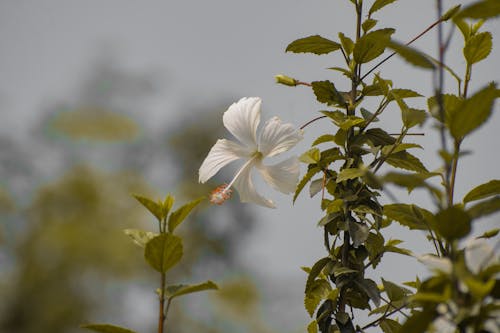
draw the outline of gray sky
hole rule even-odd
[[[145,121],[153,128],[159,116],[175,120],[185,107],[209,105],[227,97],[259,96],[263,98],[263,120],[277,114],[286,121],[301,125],[314,117],[323,107],[316,102],[310,90],[275,85],[273,75],[283,73],[307,81],[326,79],[334,81],[342,88],[344,79],[325,68],[343,64],[339,55],[322,56],[285,54],[284,50],[288,43],[298,38],[316,34],[335,39],[339,30],[352,35],[354,25],[350,1],[319,0],[315,1],[263,0],[162,1],[100,0],[71,1],[65,0],[1,0],[0,6],[0,105],[2,112],[0,132],[21,138],[28,133],[45,105],[75,94],[83,77],[101,52],[111,52],[122,66],[132,72],[154,72],[160,83],[160,92],[151,99],[141,114],[152,121]],[[291,327],[307,323],[302,303],[302,292],[305,276],[298,267],[310,265],[323,254],[321,232],[315,226],[321,215],[318,198],[311,200],[303,194],[292,209],[289,197],[269,192],[268,196],[277,201],[278,210],[255,207],[260,218],[258,227],[242,252],[242,259],[255,269],[265,285],[272,281],[284,281],[293,287],[293,291],[283,290],[288,300],[288,310],[295,315]],[[499,141],[500,118],[495,111],[490,122],[465,142],[464,149],[474,150],[474,154],[465,158],[460,166],[456,197],[460,197],[474,185],[498,177],[498,154],[493,154]],[[398,29],[394,37],[402,42],[408,40],[434,21],[434,0],[402,0],[373,16],[384,22],[380,27],[395,25]],[[381,68],[382,76],[392,78],[395,86],[414,89],[427,95],[431,90],[431,77],[395,58]],[[472,92],[490,80],[498,80],[500,64],[500,49],[495,43],[493,52],[486,62],[479,64],[473,74]],[[414,263],[399,259],[395,261],[389,256],[383,272],[397,274],[395,280],[412,279],[417,269]],[[419,155],[431,169],[439,166],[434,154],[437,148],[434,134],[415,140],[429,149]],[[296,153],[305,150],[315,137],[330,129],[327,124],[315,124],[307,128],[306,137]],[[435,39],[433,32],[414,44],[435,55]],[[450,54],[450,64],[459,74],[463,72],[464,60]],[[495,37],[500,36],[500,25],[497,19],[485,25],[484,29],[491,31]],[[398,130],[399,111],[394,110],[395,117],[387,120],[388,129]],[[424,250],[423,238],[408,242],[408,248]],[[446,8],[471,1],[444,1]],[[460,36],[457,30],[451,46],[460,47]],[[404,230],[394,229],[395,238],[409,235]],[[424,196],[417,194],[415,202],[425,202]],[[456,87],[448,80],[448,87]],[[401,264],[409,267],[401,270]]]

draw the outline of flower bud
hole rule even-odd
[[[280,74],[275,76],[276,83],[277,83],[289,86],[296,86],[298,82],[296,79],[289,77],[285,75]]]

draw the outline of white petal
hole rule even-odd
[[[464,250],[466,265],[474,274],[478,274],[482,270],[495,263],[496,259],[495,253],[492,246],[484,239],[472,239],[467,242]]]
[[[257,147],[256,134],[257,128],[260,122],[261,99],[257,97],[252,97],[250,98],[242,98],[237,102],[232,104],[224,114],[223,119],[224,126],[243,144],[255,151]]]
[[[295,128],[292,124],[288,123],[283,124],[278,117],[273,117],[266,122],[260,134],[259,143],[259,151],[265,156],[273,156],[288,150],[297,144],[303,137],[301,132]]]
[[[447,258],[444,258],[429,254],[426,254],[421,256],[417,258],[420,262],[427,266],[429,269],[447,274],[451,274],[452,272],[452,265],[451,261]]]
[[[238,176],[234,182],[234,186],[238,192],[241,202],[249,202],[271,208],[275,208],[274,203],[270,200],[264,198],[256,192],[253,182],[251,178],[251,172],[256,163],[250,163],[246,165],[245,164],[244,169],[240,170]]]
[[[270,185],[277,190],[283,193],[287,194],[295,192],[296,188],[299,178],[299,162],[297,157],[292,157],[279,163],[271,166],[266,166],[261,164],[258,168],[264,179]]]
[[[229,140],[223,139],[219,139],[211,149],[202,164],[199,169],[199,182],[204,183],[218,172],[221,168],[225,166],[231,162],[236,160],[247,156],[248,151],[243,147],[237,143]]]

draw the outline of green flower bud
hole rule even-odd
[[[296,79],[289,77],[285,75],[280,74],[275,76],[276,83],[277,83],[289,86],[297,86],[298,81]]]

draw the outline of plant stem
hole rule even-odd
[[[161,285],[160,289],[159,306],[159,310],[158,329],[158,333],[163,333],[164,331],[164,325],[166,317],[165,314],[165,291],[166,279],[166,275],[165,273],[161,273],[161,282],[160,280]],[[170,304],[170,300],[169,302],[168,306]]]

